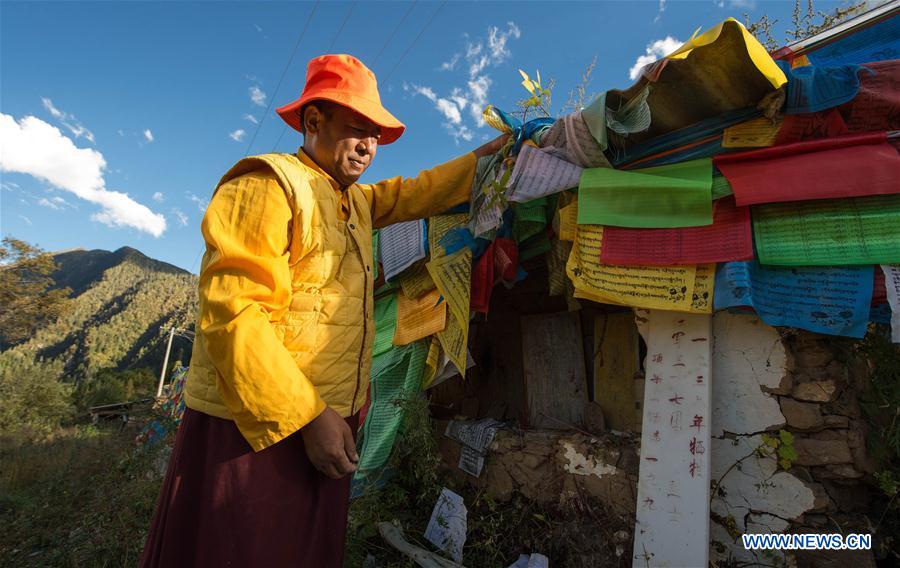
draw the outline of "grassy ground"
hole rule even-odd
[[[50,438],[40,442],[28,442],[0,437],[0,544],[0,566],[92,566],[134,566],[138,560],[162,478],[158,463],[166,458],[160,455],[161,446],[154,450],[139,450],[134,444],[135,429],[112,424],[105,426],[79,426],[60,430]]]

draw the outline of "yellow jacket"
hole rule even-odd
[[[345,417],[355,414],[366,399],[374,334],[372,229],[399,222],[431,216],[468,200],[477,159],[471,153],[426,171],[411,179],[392,178],[375,184],[354,184],[344,190],[300,149],[297,155],[269,154],[240,160],[219,182],[200,227],[206,244],[199,281],[200,307],[191,364],[185,390],[186,405],[194,410],[233,421],[256,452],[299,430],[329,406]]]

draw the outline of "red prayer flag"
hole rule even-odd
[[[732,186],[738,206],[758,204],[900,193],[900,185],[897,181],[900,170],[900,154],[887,140],[886,132],[844,136],[836,138],[809,141],[717,156],[713,161]]]
[[[887,60],[865,64],[865,68],[872,72],[863,72],[859,73],[860,87],[856,97],[843,105],[815,113],[791,115],[785,116],[775,144],[780,145],[818,138],[827,138],[852,133],[891,131],[900,129],[900,60]]]
[[[885,277],[884,273],[880,266],[876,265],[874,269],[874,274],[873,291],[871,305],[874,306],[888,303],[887,299],[887,295]]]
[[[475,264],[472,271],[471,284],[470,310],[480,313],[488,313],[493,286],[499,280],[511,285],[515,280],[517,275],[518,257],[518,249],[516,244],[513,240],[501,237],[494,240]]]
[[[484,253],[476,262],[473,267],[471,278],[470,310],[480,313],[488,313],[490,303],[490,299],[494,282],[494,249],[497,241],[493,241],[487,248]]]
[[[616,227],[604,227],[600,258],[601,262],[608,264],[665,266],[670,265],[684,265],[749,260],[753,258],[752,230],[749,207],[736,207],[732,196],[714,202],[713,225],[693,227],[665,229],[639,229]]]

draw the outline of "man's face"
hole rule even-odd
[[[342,186],[348,186],[355,183],[372,162],[375,156],[380,135],[380,127],[365,117],[344,106],[328,103],[324,106],[316,106],[306,109],[304,120],[305,133],[308,143],[304,147],[312,150],[314,160]]]

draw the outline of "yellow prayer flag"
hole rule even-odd
[[[575,297],[603,303],[609,303],[635,307],[690,312],[692,308],[693,295],[695,284],[696,266],[628,266],[608,265],[599,263],[603,230],[601,225],[579,225],[574,245],[565,270],[575,286]]]
[[[729,18],[698,36],[694,37],[673,53],[668,55],[666,59],[685,59],[695,49],[710,45],[716,42],[725,27],[739,26],[748,55],[756,68],[776,89],[787,83],[787,79],[784,73],[777,65],[767,51],[751,33],[739,22],[733,18]]]
[[[397,303],[397,321],[393,341],[393,345],[405,345],[432,335],[446,328],[446,319],[447,311],[446,302],[439,302],[440,294],[436,289],[431,292],[417,299],[410,299],[404,293],[398,294]]]
[[[784,119],[783,115],[778,117],[773,121],[764,117],[756,118],[725,129],[723,135],[722,148],[766,147],[772,146],[776,140]]]

